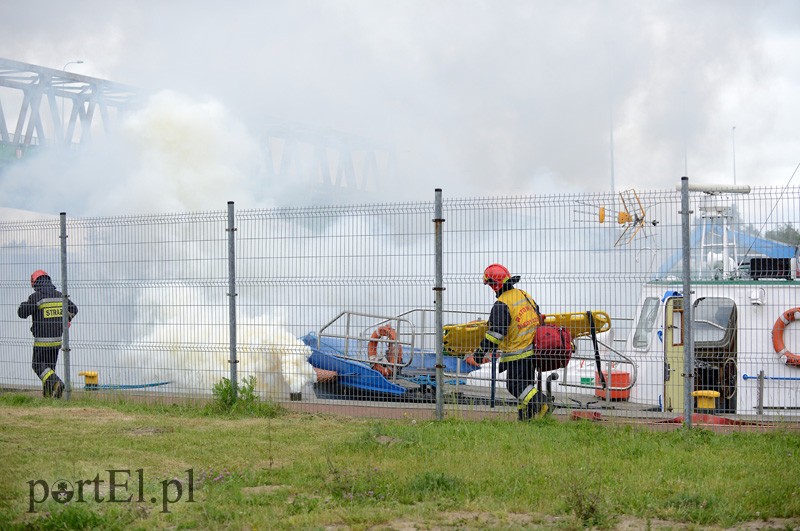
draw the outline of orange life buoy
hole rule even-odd
[[[800,367],[800,355],[792,353],[786,349],[783,336],[786,326],[793,321],[800,320],[800,307],[795,307],[784,312],[776,321],[772,331],[773,346],[778,355],[786,355],[786,364],[790,366],[796,366]]]
[[[377,348],[379,339],[387,337],[390,343],[385,353],[385,361],[392,364],[398,364],[402,363],[402,346],[396,342],[397,338],[397,332],[389,325],[380,326],[380,327],[372,333],[372,339],[368,344],[368,356],[370,360],[378,360]],[[391,377],[395,372],[397,367],[393,365],[386,365],[382,363],[374,363],[371,367],[386,377]]]

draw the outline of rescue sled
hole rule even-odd
[[[488,324],[486,320],[475,320],[468,323],[445,325],[443,341],[445,352],[457,356],[467,356],[473,353],[485,336]],[[571,312],[545,315],[544,324],[567,328],[573,338],[586,337],[590,336],[592,327],[590,317],[594,320],[595,333],[598,334],[609,331],[611,327],[611,319],[606,312],[594,310],[590,312]]]

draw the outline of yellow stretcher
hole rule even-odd
[[[450,324],[443,327],[444,332],[443,341],[445,354],[460,356],[472,354],[476,350],[487,331],[487,320],[477,320],[461,324]],[[566,313],[550,314],[545,315],[545,324],[568,328],[573,339],[591,335],[591,329],[587,312],[570,312]],[[592,309],[591,314],[595,324],[595,332],[599,334],[611,330],[611,319],[606,312]]]

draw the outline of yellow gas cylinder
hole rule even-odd
[[[78,373],[80,376],[84,376],[84,382],[86,387],[96,387],[99,382],[98,371],[82,371]]]
[[[718,391],[708,390],[700,390],[692,392],[692,396],[696,397],[697,401],[697,409],[714,409],[716,406],[716,399],[719,398],[720,394]]]

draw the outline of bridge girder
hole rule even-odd
[[[0,113],[0,145],[16,151],[16,158],[22,158],[30,147],[68,147],[90,142],[93,131],[111,135],[123,115],[141,104],[146,93],[138,88],[106,80],[7,59],[0,57],[0,90]],[[322,130],[305,126],[273,123],[263,127],[260,142],[263,155],[265,179],[275,182],[290,181],[325,189],[375,190],[390,179],[393,162],[387,150],[360,137],[333,130]],[[18,105],[17,120],[9,125],[6,120],[6,109]]]
[[[271,180],[298,179],[327,188],[341,188],[354,190],[367,191],[379,189],[390,179],[394,162],[388,149],[357,136],[338,131],[313,129],[297,125],[273,125],[265,128],[261,139],[267,178]]]
[[[141,91],[133,87],[101,79],[11,60],[0,57],[0,86],[10,90],[10,96],[0,98],[0,142],[28,148],[33,145],[50,146],[79,144],[91,140],[92,131],[98,127],[105,133],[111,132],[116,122],[114,113],[124,113],[136,103]],[[14,102],[19,103],[17,118],[10,129],[7,124],[5,107]],[[69,118],[65,119],[66,104],[70,105]]]

